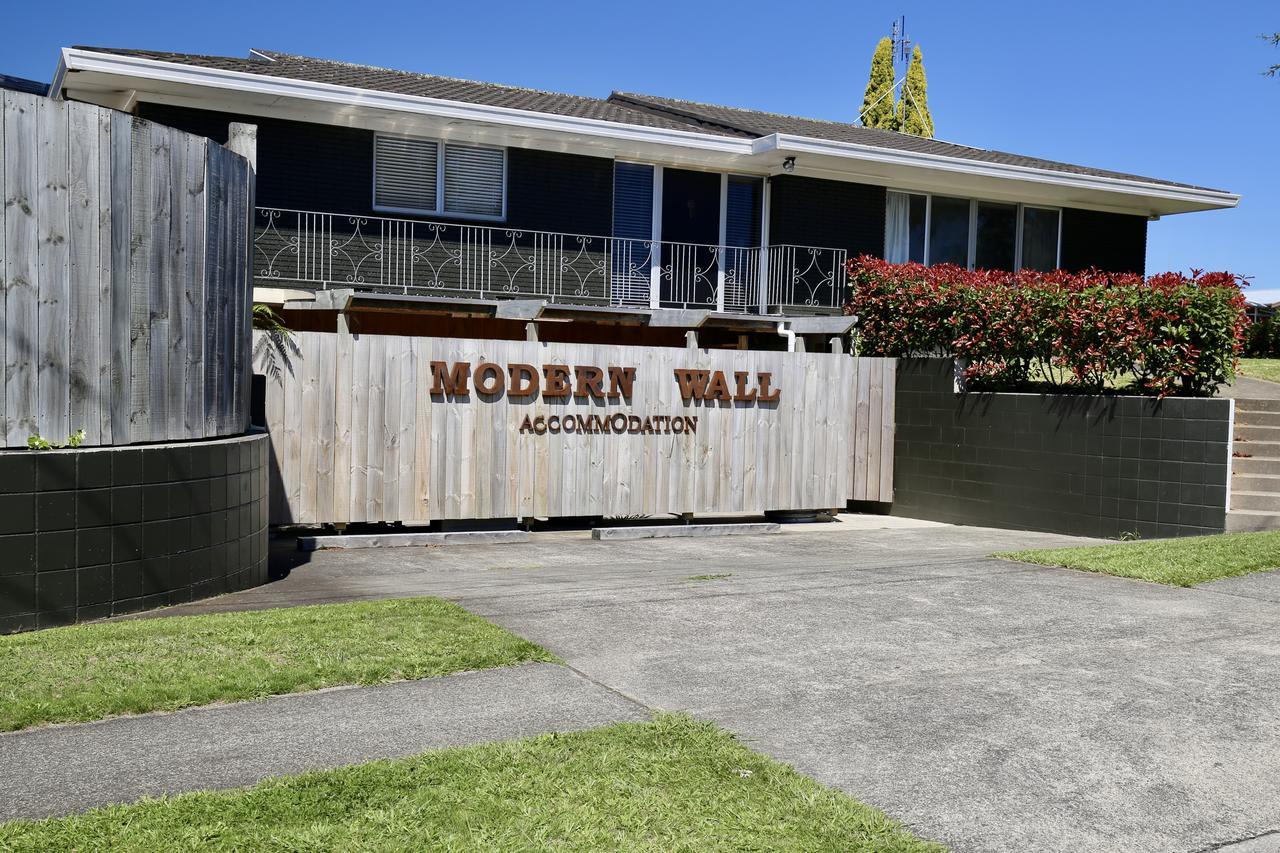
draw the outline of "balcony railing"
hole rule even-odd
[[[260,282],[315,289],[348,287],[360,290],[484,298],[539,298],[562,303],[641,307],[697,307],[723,311],[765,313],[798,309],[818,311],[839,309],[844,299],[845,250],[791,245],[740,247],[667,242],[449,223],[266,208],[256,212],[255,277]]]

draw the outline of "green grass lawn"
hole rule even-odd
[[[1241,358],[1239,375],[1275,382],[1280,382],[1280,359],[1258,358]]]
[[[243,700],[333,686],[421,678],[532,661],[556,661],[550,653],[450,603],[432,597],[197,616],[179,616],[67,627],[0,637],[0,732],[46,723],[94,720],[121,714],[174,709],[220,701]]]
[[[666,714],[652,722],[620,724],[584,732],[429,752],[409,759],[391,760],[271,780],[244,790],[196,793],[94,810],[81,815],[38,822],[16,821],[0,824],[0,849],[17,851],[112,850],[130,851],[219,850],[640,850],[663,851],[744,850],[842,851],[942,851],[941,846],[920,840],[879,811],[825,787],[782,764],[753,753],[714,725]]]
[[[1191,586],[1209,581],[1280,567],[1280,530],[1174,539],[1045,550],[1033,550],[996,554],[1000,558],[1109,574],[1178,586]]]

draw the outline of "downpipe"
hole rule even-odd
[[[783,322],[778,322],[776,329],[778,335],[784,337],[787,341],[787,352],[794,352],[795,348],[796,334],[790,330],[787,324]]]

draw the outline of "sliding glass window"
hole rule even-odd
[[[1021,268],[1043,271],[1055,270],[1059,265],[1059,249],[1061,212],[1057,209],[1030,207],[1023,207],[1021,254]]]
[[[910,261],[933,265],[947,263],[969,268],[1008,270],[1021,269],[1052,270],[1058,266],[1061,212],[1057,209],[923,194],[889,191],[887,195],[884,257],[895,264]]]
[[[1016,205],[978,202],[976,206],[976,240],[973,266],[981,269],[1014,270],[1016,262],[1017,215],[1018,209]]]
[[[968,266],[969,246],[970,212],[971,202],[966,199],[932,196],[927,259],[931,265],[948,263],[963,266]]]
[[[924,195],[890,192],[887,195],[886,235],[885,258],[894,263],[916,262],[924,264],[926,237],[928,197]]]

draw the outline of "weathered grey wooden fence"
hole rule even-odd
[[[532,517],[609,516],[842,508],[849,499],[891,501],[895,361],[832,354],[682,349],[304,332],[293,336],[299,353],[268,372],[266,413],[274,459],[270,517],[273,523],[373,522]],[[561,399],[506,393],[433,394],[432,362],[494,365],[490,371],[529,366],[541,374],[545,365],[636,367],[630,400],[570,395]],[[740,371],[752,381],[763,372],[782,393],[776,403],[760,405],[745,401],[691,402],[683,400],[674,370],[723,371],[731,384]],[[631,430],[655,417],[697,417],[695,431],[665,429]],[[623,431],[595,422],[583,432],[579,416],[629,423]],[[573,419],[575,429],[553,427],[550,418]],[[526,418],[545,429],[539,433],[525,428]]]
[[[0,270],[4,288],[0,311],[0,359],[4,366],[0,411],[1,446],[22,447],[34,433],[59,443],[83,428],[85,445],[114,445],[237,434],[247,427],[251,377],[250,340],[252,171],[244,159],[209,140],[96,106],[4,91],[0,126]]]

